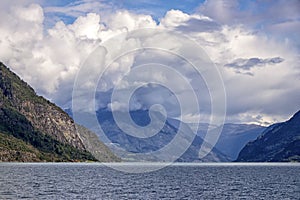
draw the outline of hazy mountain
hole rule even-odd
[[[89,160],[112,161],[117,159],[110,151],[109,149],[99,142],[99,146],[101,145],[101,150],[102,157],[98,157],[91,154],[89,140],[83,138],[90,138],[92,134],[86,134],[85,128],[76,129],[76,125],[73,120],[65,112],[55,105],[42,97],[36,95],[35,91],[25,82],[20,79],[17,75],[10,71],[7,67],[0,63],[0,161],[84,161]]]
[[[215,147],[223,153],[228,156],[233,160],[235,160],[238,156],[238,155],[241,150],[248,142],[253,140],[257,138],[265,129],[266,128],[258,125],[238,124],[224,124],[222,131],[217,143],[216,143]]]
[[[110,145],[111,148],[117,155],[126,160],[136,160],[159,161],[168,161],[168,159],[172,157],[172,154],[168,155],[163,155],[164,159],[158,158],[147,154],[148,152],[152,152],[160,149],[166,145],[170,143],[177,133],[180,121],[173,119],[168,118],[162,129],[155,135],[151,137],[147,138],[139,138],[129,135],[125,133],[119,128],[114,120],[113,116],[111,112],[105,109],[100,109],[97,113],[98,120],[100,124],[102,129],[105,133],[110,142],[116,144],[115,146]],[[202,143],[203,145],[203,141],[200,136],[195,135],[191,135],[183,134],[183,136],[177,139],[184,143],[190,140],[189,136],[190,137],[196,136],[195,137],[192,143],[185,153],[176,161],[183,162],[211,162],[228,161],[228,158],[216,149],[214,148],[205,158],[201,159],[199,157],[199,150]],[[148,111],[142,110],[136,111],[131,111],[130,114],[134,122],[138,125],[142,126],[146,126],[150,121],[149,115]],[[191,131],[188,125],[182,123],[182,131]],[[161,117],[158,112],[155,117],[159,118]],[[138,155],[138,153],[144,153],[143,156]],[[180,149],[180,145],[176,148]],[[122,151],[123,147],[126,151]],[[206,144],[207,146],[210,144]]]
[[[235,160],[237,157],[240,151],[248,142],[257,138],[265,129],[266,128],[258,125],[248,124],[238,124],[226,123],[228,124],[224,124],[219,138],[215,146],[215,148],[221,152],[225,155],[231,160]],[[215,125],[210,125],[207,123],[203,123],[197,124],[193,123],[189,123],[189,126],[191,126],[195,128],[198,128],[197,135],[204,139],[207,133],[209,127],[209,125],[212,130],[222,128]]]
[[[281,123],[275,124],[267,128],[260,137],[253,141],[248,143],[241,151],[238,156],[237,161],[246,162],[270,162],[293,161],[300,161],[300,111],[298,111],[291,119],[285,122]]]

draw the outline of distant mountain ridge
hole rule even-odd
[[[215,146],[216,148],[226,155],[229,156],[232,161],[237,159],[239,153],[244,146],[249,142],[256,139],[256,138],[262,134],[266,127],[263,127],[258,125],[248,124],[237,124],[227,123],[229,124],[224,124],[221,134]]]
[[[103,153],[103,161],[90,153],[91,147],[88,140],[84,140],[82,137],[91,138],[91,132],[88,137],[84,134],[88,132],[82,127],[79,132],[74,121],[61,109],[41,96],[37,96],[34,90],[25,82],[20,79],[16,74],[12,72],[2,63],[0,63],[0,134],[1,140],[0,145],[0,161],[83,161],[90,160],[94,161],[98,160],[107,162],[118,160],[103,143],[99,141],[98,150],[98,155]],[[16,156],[13,156],[15,151]],[[19,149],[21,145],[23,148]]]
[[[255,140],[248,143],[241,151],[238,156],[237,161],[242,162],[282,162],[295,161],[300,162],[300,111],[298,111],[292,118],[285,122],[272,125],[265,130],[262,135]]]
[[[178,130],[179,123],[182,123],[175,119],[168,118],[163,128],[155,135],[151,137],[147,138],[137,138],[127,134],[122,131],[117,125],[114,120],[112,113],[106,109],[100,109],[97,113],[98,120],[100,124],[102,129],[105,133],[110,142],[117,145],[110,146],[114,152],[125,160],[140,161],[170,161],[168,160],[161,160],[161,158],[153,157],[149,156],[141,157],[137,154],[143,153],[147,156],[147,152],[150,152],[158,150],[168,144],[175,136]],[[194,138],[195,137],[190,146],[183,155],[176,160],[178,162],[222,162],[229,161],[227,156],[223,154],[213,147],[212,150],[205,158],[199,158],[199,152],[200,148],[203,143],[202,138],[194,134]],[[130,114],[134,122],[142,126],[146,125],[150,122],[149,114],[147,110],[138,110],[136,111],[130,111]],[[183,137],[179,139],[183,142],[187,142],[191,136],[186,135],[187,139]],[[183,131],[190,129],[189,126],[183,123]],[[171,153],[170,155],[164,155],[164,157],[172,157]],[[122,148],[128,152],[121,151]]]
[[[112,113],[104,108],[103,109],[99,109],[97,113],[98,121],[107,138],[101,138],[110,148],[115,153],[120,157],[128,161],[159,161],[159,159],[145,153],[157,150],[168,144],[173,139],[176,134],[180,121],[172,118],[167,118],[165,126],[155,137],[144,139],[138,139],[123,132],[115,123]],[[182,123],[184,129],[189,129],[190,125],[194,129],[198,127],[198,132],[190,146],[182,156],[176,160],[179,162],[228,162],[236,159],[240,151],[248,142],[257,138],[262,132],[266,128],[258,125],[238,124],[224,124],[224,126],[218,141],[209,154],[204,158],[199,159],[199,151],[205,137],[206,132],[209,126],[209,124],[202,123],[197,126],[197,124],[188,124]],[[150,121],[148,110],[137,110],[135,111],[130,111],[131,118],[137,125],[146,126]],[[89,124],[91,120],[88,113],[83,114],[81,113],[80,117],[83,122],[80,122],[94,131],[97,132],[97,128],[93,128],[94,125]],[[221,128],[212,124],[211,128],[216,129]],[[71,109],[67,109],[67,112],[72,115]],[[205,143],[208,147],[212,145]],[[138,154],[143,152],[143,156]],[[123,147],[126,151],[122,150]]]
[[[205,139],[209,126],[211,130],[222,129],[217,142],[215,145],[215,148],[225,155],[232,161],[236,159],[237,158],[240,151],[248,142],[255,139],[260,135],[262,134],[266,127],[261,126],[252,124],[243,124],[225,123],[222,127],[214,125],[210,125],[207,123],[203,123],[197,124],[193,123],[189,123],[188,125],[198,129],[197,134],[199,136],[203,139]]]

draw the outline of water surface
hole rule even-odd
[[[300,184],[300,164],[243,164],[239,163],[195,164],[176,164],[153,172],[136,174],[117,171],[102,164],[68,163],[0,163],[0,199],[17,199],[21,198],[38,199],[146,199],[214,199],[218,198],[225,199],[300,199],[300,193],[299,188]],[[147,167],[160,164],[147,164],[143,163],[129,164],[110,164],[113,165],[122,165],[128,168],[136,168]]]

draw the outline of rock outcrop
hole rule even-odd
[[[9,70],[4,64],[0,63],[0,131],[4,134],[8,135],[22,141],[27,145],[31,145],[36,151],[20,151],[10,146],[4,145],[0,146],[1,161],[6,161],[6,157],[12,157],[8,160],[15,158],[17,162],[17,156],[14,156],[14,151],[19,152],[19,161],[75,161],[96,160],[108,162],[118,160],[103,143],[99,141],[97,137],[90,137],[91,134],[83,127],[77,130],[77,126],[73,119],[59,107],[42,97],[37,95],[33,89],[28,84],[22,80],[14,73]],[[91,148],[89,139],[97,140],[96,143],[101,146],[100,151],[98,147],[98,158],[91,154]],[[21,155],[29,158],[22,158]],[[88,133],[90,135],[84,135]],[[9,141],[15,141],[13,139]]]

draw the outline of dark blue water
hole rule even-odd
[[[0,166],[0,199],[18,199],[22,198],[37,199],[218,199],[300,199],[300,164],[290,165],[241,165],[225,164],[209,165],[205,164],[195,165],[177,165],[168,167],[154,172],[137,174],[124,173],[99,164],[25,164],[3,163]],[[142,167],[141,165],[137,166],[128,167]]]

